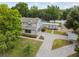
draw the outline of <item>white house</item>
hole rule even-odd
[[[37,32],[41,30],[41,25],[42,27],[41,20],[40,18],[27,18],[23,17],[22,20],[22,27],[23,33],[24,33],[37,34]]]
[[[55,20],[50,20],[50,23],[55,23],[53,22],[58,23],[65,24],[66,20],[57,20],[53,21]]]
[[[52,29],[58,29],[59,28],[59,24],[57,23],[50,23],[44,22],[43,25],[43,27],[46,27]]]

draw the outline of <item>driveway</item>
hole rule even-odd
[[[74,51],[75,45],[76,44],[70,44],[72,45],[68,45],[57,49],[51,51],[51,57],[66,57],[74,53],[77,53]]]
[[[44,35],[44,41],[38,52],[36,56],[40,57],[41,55],[41,57],[44,56],[50,56],[50,51],[53,40],[51,39],[53,38],[50,34],[46,33],[40,33],[43,37]]]
[[[44,41],[37,54],[36,57],[51,57],[55,56],[55,57],[59,56],[64,56],[62,57],[67,56],[70,54],[71,54],[72,51],[73,54],[74,50],[73,52],[74,46],[75,45],[70,45],[67,47],[59,49],[51,50],[52,48],[53,43],[54,39],[60,38],[61,39],[67,39],[67,36],[62,35],[58,35],[46,33],[39,32],[41,33],[38,33],[38,34],[43,36],[44,37]],[[72,49],[73,50],[71,50],[71,49]],[[66,53],[63,53],[64,52]],[[63,54],[64,55],[62,55],[62,54]]]

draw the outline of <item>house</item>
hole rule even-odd
[[[66,22],[66,20],[50,20],[50,23],[54,23],[50,26],[52,29],[56,29],[60,30],[64,27],[63,26]]]
[[[21,32],[25,33],[36,34],[37,34],[37,32],[41,30],[41,25],[42,27],[41,20],[40,18],[29,18],[23,17],[22,20],[22,29],[23,31]]]
[[[53,22],[58,23],[65,24],[66,22],[66,20],[57,20],[53,21],[55,20],[50,20],[50,23],[55,23]]]
[[[43,22],[43,27],[46,27],[50,29],[59,29],[60,24],[56,23],[53,23]]]

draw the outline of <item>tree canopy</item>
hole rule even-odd
[[[28,4],[27,4],[23,2],[18,2],[20,3],[17,3],[15,7],[12,7],[12,9],[16,9],[20,12],[21,16],[26,17],[27,17],[29,9],[28,8]]]
[[[60,10],[58,6],[52,6],[54,5],[49,6],[48,4],[47,11],[46,12],[51,15],[52,19],[51,17],[51,20],[56,20],[60,19],[60,14],[61,16]]]
[[[53,5],[46,7],[48,8],[42,9],[38,9],[38,7],[34,5],[35,6],[31,6],[30,10],[28,7],[28,4],[27,3],[19,2],[21,3],[17,3],[15,7],[12,7],[12,9],[18,9],[18,10],[22,16],[23,17],[38,17],[42,19],[43,20],[49,21],[50,20],[57,20],[61,19],[62,13],[59,7],[57,6],[53,6]]]
[[[78,27],[79,29],[79,8],[72,8],[72,9],[68,15],[67,18],[66,27],[71,28],[73,28],[75,31]]]
[[[20,18],[21,16],[19,12],[18,11],[18,10],[13,9],[15,10],[8,8],[9,7],[5,4],[0,4],[0,53],[3,53],[7,51],[5,50],[12,49],[10,48],[14,47],[14,42],[17,38],[18,40],[19,33],[20,35],[21,27],[21,22]]]
[[[38,12],[38,7],[36,6],[32,6],[29,11],[28,16],[31,17],[38,17],[39,11]]]

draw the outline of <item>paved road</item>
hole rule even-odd
[[[40,48],[36,56],[36,57],[52,57],[52,56],[56,56],[57,57],[57,56],[68,56],[69,55],[69,53],[71,54],[71,51],[73,53],[73,48],[75,47],[73,45],[70,45],[70,46],[64,48],[61,48],[61,49],[50,50],[52,49],[53,41],[54,41],[54,39],[60,38],[60,39],[67,39],[67,36],[63,36],[63,35],[54,35],[54,34],[49,34],[49,33],[37,33],[41,35],[44,36],[44,41],[41,47]],[[71,49],[72,49],[72,50]],[[70,51],[70,52],[69,52]],[[69,53],[68,52],[69,52]],[[66,54],[65,54],[66,53]],[[67,53],[68,53],[68,54]],[[63,55],[62,54],[63,54]]]

